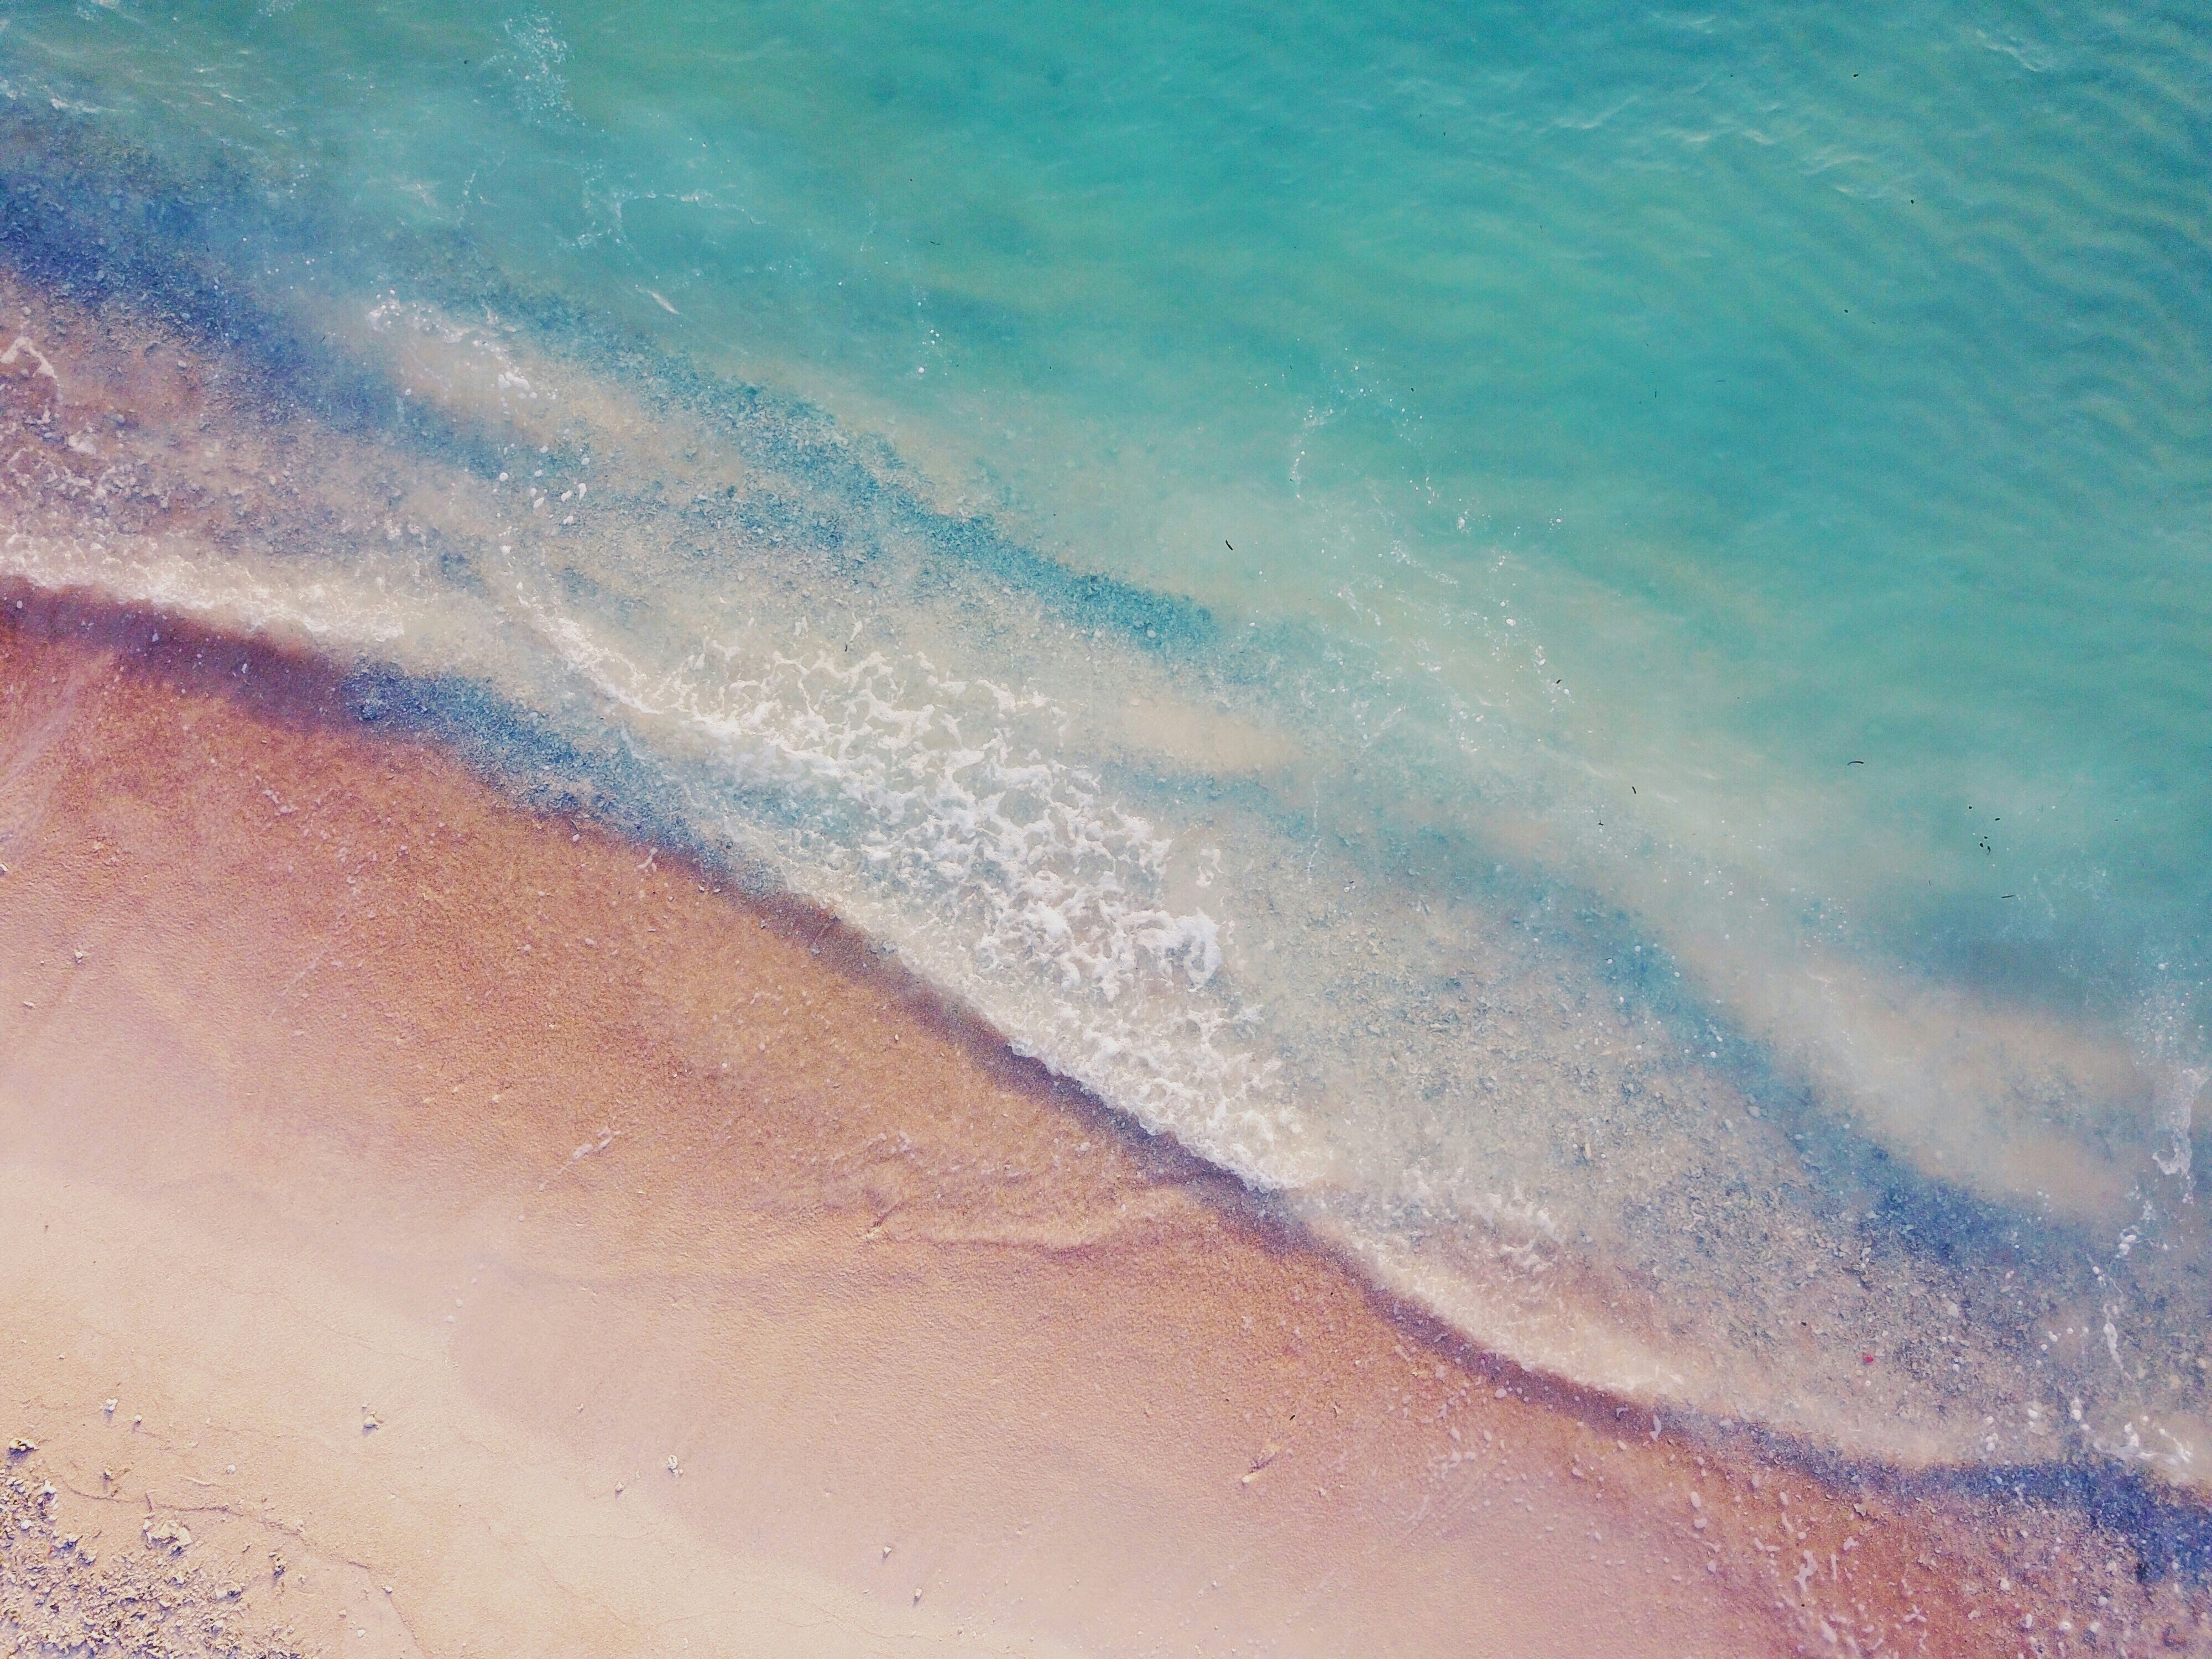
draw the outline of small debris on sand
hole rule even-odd
[[[0,1639],[9,1653],[161,1655],[172,1659],[232,1659],[246,1651],[271,1659],[301,1659],[283,1632],[271,1630],[258,1637],[236,1628],[237,1620],[253,1619],[236,1586],[215,1583],[174,1555],[157,1550],[153,1561],[132,1551],[118,1550],[105,1562],[80,1531],[63,1529],[52,1508],[33,1502],[38,1494],[19,1479],[0,1486]]]
[[[26,1438],[18,1437],[9,1443],[8,1455],[12,1459],[26,1456],[37,1451],[37,1445]]]
[[[1268,1442],[1261,1449],[1245,1474],[1240,1477],[1241,1483],[1249,1486],[1280,1455],[1284,1449],[1277,1443]]]

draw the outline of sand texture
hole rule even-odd
[[[1987,1526],[1936,1508],[1911,1514],[1671,1436],[1647,1417],[1506,1373],[1397,1311],[1227,1183],[1006,1057],[819,919],[719,892],[714,876],[570,820],[529,814],[428,745],[363,732],[313,665],[94,609],[12,598],[0,644],[0,934],[1,1273],[11,1340],[0,1364],[17,1510],[86,1542],[90,1566],[33,1524],[1,1556],[6,1627],[33,1651],[68,1651],[32,1589],[59,1577],[94,1626],[151,1573],[200,1621],[174,1640],[308,1651],[763,1652],[2006,1652],[2094,1541],[2065,1515],[2040,1515],[1998,1590]],[[2186,1610],[2116,1572],[2112,1628]]]

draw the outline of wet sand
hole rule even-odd
[[[170,1596],[243,1639],[314,1651],[1759,1653],[2081,1650],[2057,1622],[2108,1584],[2105,1638],[2191,1639],[2190,1607],[2063,1511],[1871,1498],[1498,1366],[1383,1298],[1237,1188],[1005,1054],[822,917],[721,890],[717,876],[576,819],[528,812],[430,744],[363,728],[319,665],[148,617],[12,592],[0,643],[0,1287],[13,1500],[52,1518],[0,1553],[0,1626],[41,1652],[33,1570],[113,1610],[109,1574],[184,1572]]]

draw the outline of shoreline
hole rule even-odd
[[[1010,914],[1026,944],[1048,932],[999,878],[940,886],[932,850],[947,837],[998,868],[958,813],[913,815],[908,803],[975,795],[938,738],[915,787],[893,771],[844,769],[849,754],[897,750],[930,696],[970,695],[958,720],[996,723],[975,681],[892,690],[896,719],[878,720],[874,690],[839,679],[837,640],[816,641],[828,667],[831,742],[814,729],[824,688],[805,680],[718,691],[771,729],[732,746],[717,734],[720,703],[644,698],[598,652],[611,613],[651,614],[639,638],[684,635],[732,596],[761,586],[786,611],[708,649],[786,667],[781,623],[807,628],[813,583],[850,599],[881,643],[956,645],[960,604],[933,607],[928,558],[878,587],[879,568],[849,592],[842,518],[817,538],[724,526],[730,568],[693,564],[668,538],[672,494],[774,502],[784,487],[685,408],[658,408],[620,379],[441,325],[322,315],[338,336],[304,350],[404,394],[397,419],[324,406],[283,358],[286,326],[236,341],[151,317],[84,289],[0,282],[25,332],[9,349],[15,436],[0,561],[40,590],[172,611],[363,666],[343,680],[352,709],[371,725],[433,738],[540,811],[590,808],[647,845],[684,843],[758,886],[791,881],[911,953],[956,1003],[1023,1038],[1133,1115],[1302,1207],[1342,1260],[1523,1364],[1628,1400],[1759,1425],[1760,1455],[1851,1480],[1893,1468],[1996,1480],[2118,1517],[2160,1560],[2212,1563],[2207,1512],[2167,1494],[2193,1480],[2197,1376],[2186,1243],[2200,1224],[2180,1207],[2139,1271],[2124,1340],[2171,1349],[2179,1371],[2112,1369],[2090,1236],[2058,1224],[2008,1237],[2002,1212],[1944,1182],[1923,1186],[1829,1114],[1754,1097],[1768,1080],[1685,1070],[1654,1056],[1681,1033],[1601,987],[1581,988],[1591,1022],[1553,1028],[1555,1010],[1520,984],[1512,908],[1480,893],[1434,913],[1412,887],[1367,917],[1413,955],[1377,979],[1375,937],[1266,817],[1166,807],[1200,860],[1249,831],[1275,872],[1229,903],[1257,947],[1192,1004],[1188,972],[1141,975],[1146,995],[1054,999],[1047,965],[1139,959],[1160,941],[1109,921],[1006,976],[995,934]],[[1133,841],[1105,865],[1146,904],[1209,928],[1195,864],[1176,873]],[[1202,702],[1113,714],[1125,687],[1082,687],[1066,708],[1111,715],[1068,752],[1117,754],[1139,727],[1180,732]],[[555,524],[551,489],[504,501],[496,454],[592,475],[588,529]],[[826,826],[855,787],[891,791],[896,878],[848,880],[845,862],[887,826],[872,808]],[[1327,1039],[1286,1045],[1257,1025],[1217,1051],[1206,1024],[1249,1007],[1319,1013]],[[512,611],[488,601],[517,574],[599,599],[572,612],[532,600]],[[2013,1319],[2014,1273],[2047,1279],[2046,1341]],[[1224,1119],[1175,1103],[1198,1079],[1250,1109]],[[1404,1205],[1399,1187],[1448,1176],[1449,1202]],[[1219,758],[1219,733],[1198,743],[1187,781]],[[1064,842],[1046,875],[1086,884]],[[1826,1134],[1816,1181],[1802,1162],[1805,1133]],[[537,550],[520,567],[505,562],[518,522]],[[1372,874],[1363,854],[1338,870],[1350,892]],[[1343,1024],[1350,1011],[1382,996],[1384,1019]]]
[[[2199,1597],[2101,1567],[2110,1542],[2055,1506],[1871,1498],[1499,1364],[1411,1312],[1269,1215],[1263,1200],[1015,1058],[826,918],[726,890],[712,872],[507,799],[434,743],[361,725],[324,665],[163,620],[13,593],[0,628],[6,932],[33,945],[8,964],[0,1022],[12,1313],[65,1336],[50,1365],[19,1335],[5,1404],[64,1508],[99,1520],[120,1432],[159,1519],[242,1470],[229,1516],[395,1583],[390,1651],[464,1652],[495,1634],[544,1650],[632,1651],[631,1622],[577,1626],[578,1607],[624,1591],[650,1606],[711,1584],[729,1618],[834,1605],[835,1652],[995,1632],[1007,1651],[1443,1651],[1468,1644],[1526,1652],[2016,1651],[2023,1618],[2052,1632],[2102,1580],[2136,1644],[2191,1627]],[[501,1597],[513,1559],[620,1521],[623,1545],[562,1555],[562,1592]],[[332,1362],[306,1328],[270,1329],[271,1307],[310,1315],[390,1363]],[[325,1605],[289,1572],[264,1601],[350,1607],[337,1569]],[[424,1498],[389,1524],[400,1467]]]

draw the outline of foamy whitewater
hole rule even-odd
[[[2207,1241],[2193,1183],[2207,1082],[2205,924],[2212,909],[2212,469],[2202,117],[2212,87],[2201,21],[1945,10],[1796,34],[1760,15],[1527,21],[1405,6],[1076,26],[1025,10],[950,27],[859,5],[797,20],[740,8],[204,7],[187,17],[125,1],[17,7],[0,24],[5,259],[143,342],[136,387],[70,384],[68,343],[1,319],[0,389],[51,435],[5,461],[0,573],[312,647],[349,668],[362,720],[436,732],[549,809],[582,810],[836,912],[1057,1073],[1261,1188],[1476,1340],[1528,1365],[1850,1455],[2021,1472],[2130,1466],[2192,1486],[2208,1469]]]

